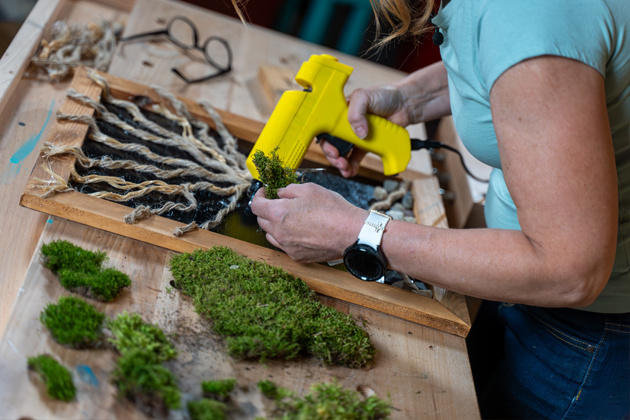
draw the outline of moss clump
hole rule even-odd
[[[116,367],[111,376],[113,384],[118,388],[120,393],[138,406],[142,411],[151,416],[165,416],[169,409],[180,407],[180,393],[176,383],[176,378],[168,369],[155,361],[155,353],[149,349],[137,348],[131,348],[118,359]]]
[[[219,380],[205,381],[201,383],[202,390],[206,396],[213,398],[226,398],[232,391],[236,383],[236,379],[226,379],[224,380]]]
[[[64,296],[59,298],[58,304],[48,304],[40,314],[40,320],[49,331],[56,342],[69,347],[78,349],[98,347],[101,344],[103,335],[102,330],[103,321],[106,316],[97,310],[91,305],[78,298],[69,296]]]
[[[27,365],[29,369],[35,371],[46,385],[47,389],[47,394],[52,398],[63,401],[70,401],[75,398],[76,393],[76,389],[72,379],[71,373],[63,366],[52,357],[48,355],[41,355],[34,357],[27,358]]]
[[[238,255],[229,248],[215,247],[210,250],[178,255],[171,259],[170,266],[177,285],[185,293],[193,297],[197,313],[213,320],[215,332],[227,338],[228,351],[233,357],[265,360],[275,358],[288,359],[296,357],[301,353],[309,353],[319,358],[326,364],[338,364],[354,368],[365,366],[372,362],[375,352],[367,333],[355,324],[351,317],[321,304],[314,293],[301,281],[279,268]]]
[[[284,166],[282,161],[277,154],[278,146],[273,151],[271,151],[269,156],[266,156],[263,151],[258,150],[254,153],[253,162],[257,169],[260,177],[260,181],[264,184],[266,196],[267,199],[275,199],[279,198],[277,193],[278,189],[283,188],[290,184],[298,183],[297,177],[294,170]]]
[[[277,386],[274,382],[267,380],[262,380],[257,383],[257,386],[266,397],[273,400],[277,400],[282,398],[287,395],[282,394],[285,390]]]
[[[68,290],[96,300],[109,302],[118,296],[123,288],[127,287],[132,283],[127,275],[113,268],[102,268],[102,264],[107,258],[104,252],[94,252],[85,250],[67,241],[58,240],[42,246],[43,264],[57,275],[62,286]]]
[[[226,413],[227,407],[224,403],[210,399],[204,399],[197,401],[190,401],[187,405],[191,420],[222,420],[226,419]]]
[[[130,314],[124,312],[115,319],[106,321],[106,325],[113,335],[109,340],[121,354],[125,354],[134,349],[139,348],[147,350],[153,357],[153,363],[160,363],[176,357],[177,351],[173,345],[164,333],[158,326],[146,323],[139,314],[135,313]]]
[[[177,355],[176,349],[161,329],[155,325],[145,323],[139,314],[124,312],[115,319],[106,321],[106,325],[113,335],[109,340],[122,355],[118,360],[116,367],[111,376],[113,384],[118,387],[120,394],[136,404],[139,409],[151,417],[167,415],[170,408],[178,408],[180,404],[180,395],[175,376],[161,363],[173,358]]]
[[[291,420],[316,419],[353,420],[382,420],[389,419],[390,411],[390,403],[382,400],[375,396],[364,398],[356,391],[346,389],[336,382],[331,383],[321,383],[312,385],[308,394],[301,398],[296,396],[288,390],[277,387],[276,408],[273,413],[272,419]],[[262,389],[260,381],[258,386]],[[265,389],[269,385],[264,385]]]

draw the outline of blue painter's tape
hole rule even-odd
[[[55,100],[53,99],[50,106],[46,119],[39,133],[33,136],[22,145],[10,158],[10,162],[14,164],[18,164],[32,152],[37,145],[49,121],[55,104]]]
[[[89,366],[80,364],[76,366],[77,372],[81,380],[87,384],[95,387],[99,387],[99,382],[96,376],[92,370]]]

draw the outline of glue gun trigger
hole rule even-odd
[[[339,157],[346,157],[353,147],[354,145],[351,143],[343,140],[326,133],[316,136],[318,144],[323,140],[324,140],[334,146],[339,152]]]

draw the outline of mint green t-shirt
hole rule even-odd
[[[486,221],[489,228],[519,229],[518,212],[504,181],[490,107],[490,91],[497,78],[510,67],[526,59],[544,55],[562,56],[580,61],[594,68],[604,76],[607,106],[616,160],[619,190],[619,228],[615,263],[608,285],[592,305],[582,309],[595,312],[614,313],[630,312],[630,14],[630,0],[452,0],[439,11],[433,22],[444,36],[444,41],[440,48],[443,61],[448,72],[451,106],[455,124],[464,145],[476,158],[495,168],[492,173],[485,206]]]

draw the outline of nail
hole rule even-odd
[[[367,130],[364,127],[360,126],[358,127],[352,127],[352,128],[355,133],[360,139],[364,139],[365,138],[367,134]]]

